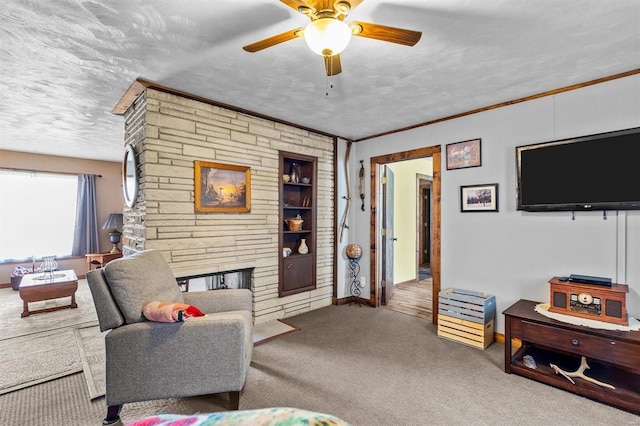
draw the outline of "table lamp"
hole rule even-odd
[[[123,227],[123,215],[120,213],[110,213],[107,220],[102,227],[102,229],[112,229],[113,231],[109,233],[109,237],[110,241],[113,245],[113,247],[109,253],[118,253],[121,251],[118,247],[121,237],[121,232],[117,229]]]

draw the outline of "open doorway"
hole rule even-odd
[[[416,265],[418,269],[418,277],[422,274],[430,274],[431,252],[431,246],[432,240],[431,236],[432,220],[432,195],[431,193],[433,176],[417,174],[417,188],[416,195],[417,217],[416,228],[417,238]]]
[[[432,174],[425,179],[423,187],[428,188],[429,204],[427,213],[422,206],[422,216],[418,213],[420,209],[413,210],[414,222],[418,224],[428,216],[428,238],[423,238],[421,242],[414,240],[424,233],[415,229],[413,234],[414,242],[419,246],[428,247],[426,254],[422,248],[415,250],[416,266],[415,272],[417,277],[419,265],[428,265],[432,278],[432,294],[437,295],[440,289],[440,202],[441,150],[440,146],[434,146],[396,153],[371,158],[371,218],[370,239],[371,243],[370,284],[370,304],[377,307],[385,303],[382,297],[390,292],[388,286],[394,286],[393,278],[389,276],[387,257],[393,256],[393,248],[396,237],[386,232],[386,219],[388,212],[383,211],[384,204],[384,198],[388,192],[381,174],[387,169],[383,166],[403,161],[417,159],[432,158]],[[437,297],[432,297],[432,323],[437,323],[438,302]],[[415,197],[414,192],[410,194],[396,194],[395,197]],[[424,261],[425,255],[428,260]]]

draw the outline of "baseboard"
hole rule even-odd
[[[400,288],[415,284],[419,282],[419,279],[417,278],[395,284],[394,285],[395,288]]]
[[[505,345],[505,338],[504,334],[498,333],[494,333],[494,336],[495,342]],[[519,349],[522,345],[522,343],[521,339],[514,338],[513,340],[512,338],[512,348],[515,350]]]
[[[341,298],[332,298],[332,304],[335,305],[342,305],[352,303],[358,303],[361,305],[369,306],[373,306],[368,299],[361,298],[357,298],[354,296],[347,296],[349,297]]]

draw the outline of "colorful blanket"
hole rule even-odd
[[[277,407],[263,409],[220,412],[195,415],[191,416],[170,414],[162,414],[150,416],[127,424],[127,426],[207,426],[211,425],[220,426],[296,426],[300,425],[319,426],[349,426],[349,424],[340,419],[330,415],[292,408]]]

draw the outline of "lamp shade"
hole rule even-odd
[[[118,229],[123,227],[123,214],[121,213],[110,213],[107,220],[102,227],[102,229]]]
[[[352,32],[348,25],[338,19],[332,18],[320,18],[309,23],[304,30],[304,37],[307,44],[312,51],[320,55],[327,56],[332,56],[341,53],[347,46],[350,40]]]

